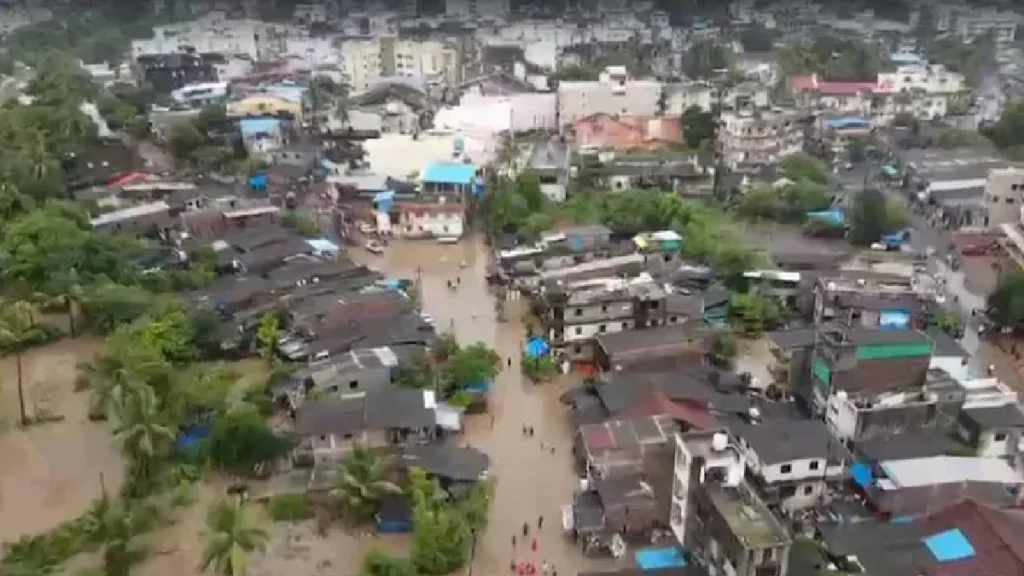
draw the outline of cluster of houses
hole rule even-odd
[[[1024,572],[1024,551],[1015,538],[1024,527],[1023,415],[1016,390],[981,369],[954,338],[929,326],[928,319],[941,299],[914,262],[899,254],[855,255],[810,271],[759,271],[747,275],[753,287],[786,299],[812,321],[768,334],[768,382],[725,368],[712,347],[717,328],[727,320],[730,293],[717,283],[713,271],[686,263],[679,254],[683,239],[669,232],[646,233],[619,243],[606,228],[586,227],[549,235],[538,246],[499,251],[500,277],[529,299],[557,356],[587,366],[592,382],[562,395],[576,429],[573,454],[582,485],[563,511],[563,521],[586,553],[621,555],[629,544],[647,548],[653,542],[680,551],[671,565],[687,574],[793,575],[802,574],[1015,574]]]

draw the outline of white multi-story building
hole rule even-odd
[[[271,26],[264,22],[252,20],[228,20],[223,13],[211,13],[201,19],[171,25],[154,27],[154,38],[132,41],[132,57],[192,52],[197,53],[211,53],[229,55],[243,55],[253,60],[261,60],[272,46],[270,30]]]
[[[329,16],[327,3],[323,2],[316,2],[314,3],[301,3],[296,5],[293,15],[294,20],[302,24],[317,24],[327,22]]]
[[[746,83],[733,87],[724,89],[719,97],[717,88],[706,82],[691,82],[684,84],[673,84],[665,86],[665,114],[671,116],[680,116],[689,108],[696,107],[706,112],[711,111],[714,106],[719,103],[726,109],[761,109],[768,108],[770,104],[769,92],[767,87],[753,83]]]
[[[391,76],[421,77],[428,81],[444,81],[455,82],[461,78],[462,71],[460,54],[458,50],[444,42],[431,40],[420,42],[408,40],[401,40],[393,36],[385,36],[379,38],[349,42],[342,45],[339,64],[344,81],[355,91],[369,89],[372,79]]]
[[[607,67],[597,81],[577,81],[561,82],[558,87],[559,121],[562,126],[572,124],[578,120],[597,114],[643,116],[656,116],[660,111],[663,86],[659,81],[630,79],[624,66]]]
[[[805,133],[803,124],[800,122],[801,114],[794,110],[768,109],[759,110],[742,109],[733,111],[725,111],[720,115],[719,144],[723,163],[732,170],[767,165],[782,157],[799,152],[803,149]]]
[[[510,0],[445,0],[445,15],[449,18],[457,19],[484,18],[498,19],[507,17],[511,11],[511,4]]]
[[[950,71],[941,65],[920,64],[899,66],[894,71],[880,73],[875,81],[863,82],[832,82],[821,79],[814,75],[794,78],[792,84],[800,106],[818,112],[829,112],[859,117],[868,120],[873,126],[885,126],[892,123],[897,114],[910,114],[918,118],[931,120],[948,116],[951,103],[965,96],[967,90],[964,75]]]
[[[1009,44],[1015,41],[1018,27],[1024,20],[1021,15],[1010,12],[1002,12],[987,10],[978,11],[962,12],[955,15],[952,20],[952,30],[964,40],[973,40],[990,33],[997,44]]]

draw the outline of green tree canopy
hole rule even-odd
[[[715,132],[715,117],[711,112],[705,111],[697,106],[691,106],[685,110],[682,116],[683,132],[687,146],[693,149],[697,149],[701,147],[702,143],[709,142],[714,138]]]
[[[1024,326],[1024,275],[1018,272],[1001,277],[996,289],[989,297],[987,303],[987,315],[997,326],[1018,329]]]
[[[882,58],[876,50],[862,42],[828,36],[820,36],[811,42],[800,44],[790,44],[777,49],[776,58],[785,75],[789,77],[800,75],[815,74],[826,80],[837,81],[874,81],[882,65]]]
[[[267,423],[265,419],[254,406],[244,404],[217,419],[208,441],[209,458],[212,464],[221,468],[243,476],[256,474],[258,466],[272,463],[287,451],[289,444],[282,438],[276,435]]]
[[[690,79],[709,79],[714,78],[731,69],[735,62],[735,56],[729,46],[712,40],[703,40],[695,43],[685,52],[683,59],[683,71]]]
[[[905,229],[910,222],[909,214],[905,206],[894,199],[887,199],[881,191],[870,187],[858,193],[854,201],[850,221],[850,239],[855,245],[866,246],[878,242],[883,235],[895,233]]]

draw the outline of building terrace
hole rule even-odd
[[[760,548],[789,542],[789,535],[764,503],[745,486],[727,487],[720,484],[706,484],[704,489],[710,501],[732,531],[747,548]]]

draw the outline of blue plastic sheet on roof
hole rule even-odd
[[[668,548],[648,549],[637,551],[635,554],[635,559],[641,570],[657,570],[671,568],[685,568],[688,564],[683,554],[683,551],[675,547]]]
[[[275,118],[256,118],[254,119],[244,119],[240,121],[240,130],[244,137],[253,137],[264,134],[268,135],[280,131],[281,121]]]
[[[269,177],[265,174],[259,174],[252,176],[249,180],[249,184],[252,189],[256,191],[262,191],[267,189],[269,185]]]
[[[465,388],[464,392],[468,394],[484,394],[489,392],[491,386],[490,382],[482,381],[470,385]]]
[[[889,522],[890,524],[901,525],[911,524],[915,522],[916,518],[913,516],[901,516],[892,518]]]
[[[435,163],[427,166],[422,179],[426,183],[458,185],[468,185],[475,182],[477,169],[474,165],[470,164],[450,163]]]
[[[851,117],[845,117],[826,120],[825,123],[826,128],[836,130],[849,129],[853,128],[858,129],[869,129],[871,126],[869,121],[863,118]]]
[[[183,454],[187,454],[193,452],[198,449],[202,441],[209,437],[213,428],[208,425],[197,425],[182,431],[176,440],[175,447],[178,453]]]
[[[533,337],[527,344],[525,352],[528,357],[533,359],[540,358],[547,355],[550,351],[550,346],[546,340],[540,337]]]
[[[868,463],[862,462],[854,462],[850,468],[851,477],[856,485],[862,488],[866,488],[871,485],[873,478],[872,466]]]
[[[960,529],[953,529],[925,538],[923,542],[936,559],[941,563],[958,561],[974,557],[976,553],[974,548]]]
[[[377,209],[382,212],[389,213],[391,212],[394,202],[395,192],[391,190],[387,190],[378,193],[374,196],[373,201],[377,206]]]

